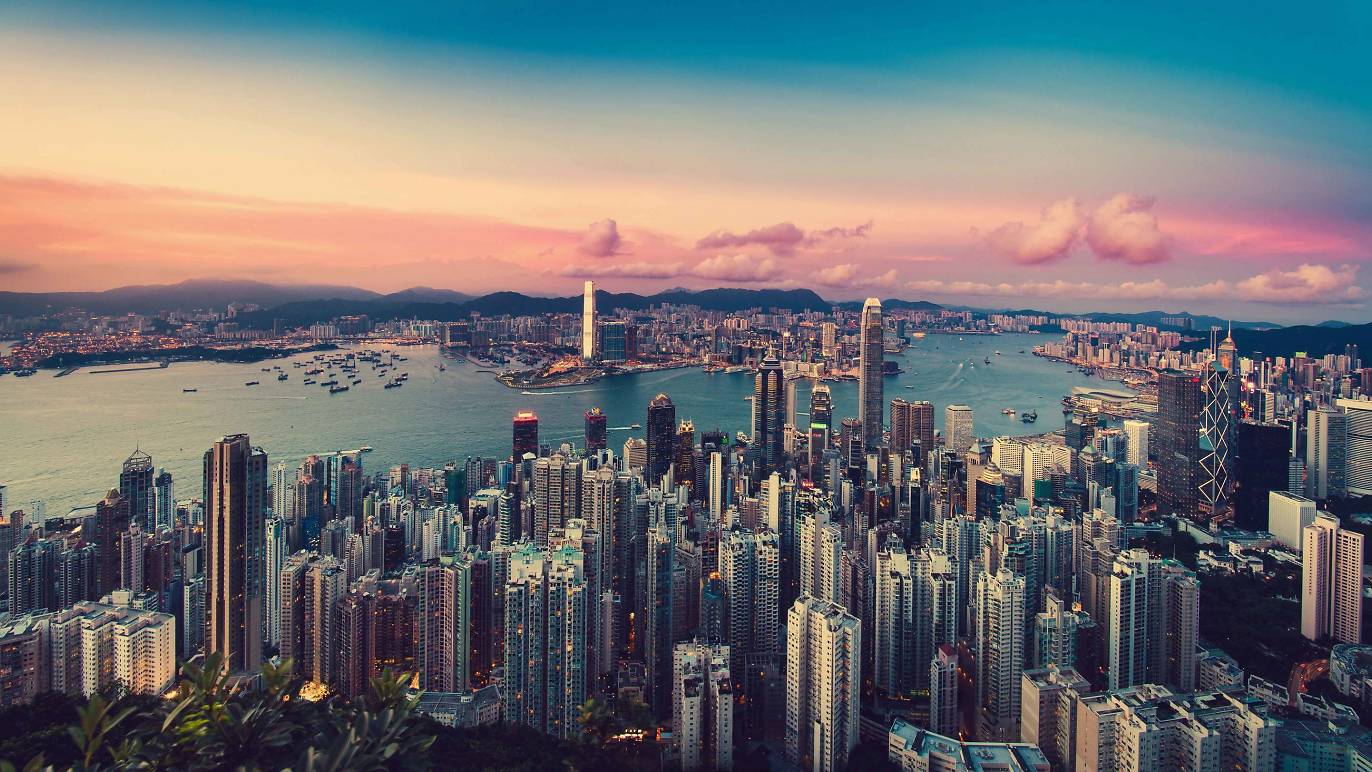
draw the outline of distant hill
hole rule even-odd
[[[396,302],[443,302],[462,303],[471,300],[473,296],[453,290],[419,286],[384,295],[385,300]]]
[[[1318,358],[1330,353],[1343,354],[1347,345],[1357,345],[1361,356],[1367,356],[1372,350],[1372,324],[1342,324],[1338,326],[1300,325],[1267,330],[1234,329],[1233,334],[1236,346],[1241,354],[1248,356],[1259,353],[1265,356],[1290,356],[1297,352],[1304,352],[1309,356]],[[1186,348],[1195,349],[1208,345],[1208,341],[1193,343]]]
[[[1165,325],[1160,321],[1166,317],[1178,317],[1192,319],[1192,328],[1197,331],[1206,332],[1212,327],[1227,328],[1231,320],[1213,316],[1192,314],[1188,312],[1170,312],[1157,310],[1131,313],[1113,312],[1091,312],[1075,314],[1029,309],[972,309],[992,313],[1000,313],[1010,315],[1042,315],[1047,316],[1081,318],[1099,322],[1122,322],[1132,324],[1142,324],[1163,329],[1183,329],[1174,325]],[[1281,326],[1271,322],[1232,320],[1234,329],[1274,329]]]
[[[237,321],[246,326],[266,329],[278,318],[291,325],[305,325],[342,315],[365,314],[376,320],[399,318],[415,318],[451,321],[466,319],[473,313],[484,315],[533,315],[549,313],[576,313],[582,311],[582,295],[558,297],[539,297],[511,291],[502,291],[458,302],[440,302],[395,300],[393,295],[370,300],[307,300],[288,303],[250,314],[241,314]],[[675,289],[650,295],[596,291],[597,307],[602,313],[617,310],[644,310],[660,304],[693,305],[706,309],[732,312],[755,308],[781,308],[789,311],[826,310],[835,305],[809,290],[721,288],[697,291]]]
[[[929,311],[940,310],[945,307],[929,301],[911,301],[900,299],[881,299],[882,309],[887,310],[899,309],[908,310],[922,310]],[[845,301],[831,305],[848,310],[861,310],[865,301]]]
[[[274,285],[256,281],[203,279],[184,281],[176,284],[126,286],[99,292],[62,292],[38,293],[0,292],[0,312],[18,317],[32,316],[73,308],[79,308],[95,314],[152,313],[169,310],[188,311],[198,309],[221,308],[236,302],[269,307],[310,299],[368,300],[382,297],[379,293],[348,286],[320,285]]]

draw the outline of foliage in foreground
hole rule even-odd
[[[651,755],[642,747],[605,743],[608,727],[598,727],[603,734],[583,743],[558,741],[525,728],[507,726],[453,730],[414,712],[416,701],[407,694],[408,677],[388,674],[373,680],[366,696],[350,702],[336,697],[315,703],[300,698],[301,681],[292,678],[290,664],[264,667],[261,689],[242,689],[222,673],[217,656],[202,664],[186,663],[178,691],[172,699],[94,697],[82,704],[60,695],[46,695],[32,706],[4,711],[5,738],[0,743],[0,772],[66,769],[81,772],[114,769],[176,769],[297,770],[317,772],[340,770],[423,770],[460,764],[464,769],[543,769],[582,770],[650,768]]]

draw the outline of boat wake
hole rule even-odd
[[[590,393],[596,391],[595,389],[583,389],[579,390],[566,390],[558,391],[536,390],[527,390],[519,392],[523,395],[534,396],[548,396],[565,395],[585,393]]]

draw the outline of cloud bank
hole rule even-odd
[[[1067,257],[1076,245],[1083,242],[1097,258],[1139,265],[1158,263],[1171,257],[1171,239],[1160,230],[1156,216],[1151,212],[1155,198],[1120,192],[1087,214],[1075,197],[1057,201],[1044,208],[1037,223],[1027,224],[1021,221],[1006,222],[985,235],[984,244],[994,253],[1020,264],[1033,265],[1051,262]]]

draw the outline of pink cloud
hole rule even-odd
[[[607,257],[617,254],[621,246],[622,242],[615,220],[607,218],[590,224],[578,247],[579,251],[587,255],[598,257]]]
[[[639,261],[627,263],[567,265],[558,272],[561,276],[581,278],[598,278],[611,277],[641,279],[658,279],[673,278],[681,275],[681,266],[676,263],[653,263]]]
[[[696,245],[696,249],[709,249],[736,248],[751,245],[761,245],[778,255],[790,254],[805,240],[805,233],[791,222],[783,222],[750,231],[744,234],[738,234],[725,230],[719,230],[699,240]]]
[[[726,281],[753,282],[767,281],[777,278],[782,271],[776,260],[769,258],[756,259],[748,255],[739,254],[730,256],[721,255],[702,261],[691,270],[691,275],[702,278]]]
[[[1274,269],[1238,282],[1236,294],[1243,299],[1277,304],[1295,303],[1299,304],[1352,302],[1364,298],[1364,291],[1353,283],[1357,280],[1358,266],[1350,264],[1333,267],[1326,265],[1305,263],[1289,271]]]
[[[828,240],[839,239],[865,238],[873,227],[874,223],[871,219],[866,222],[853,228],[835,227],[810,232],[806,237],[805,242],[807,246],[813,246]]]
[[[1148,264],[1166,261],[1170,256],[1169,239],[1159,230],[1157,218],[1151,213],[1154,198],[1121,193],[1108,200],[1092,212],[1086,224],[1086,242],[1098,257],[1135,264]]]
[[[995,253],[1021,264],[1041,264],[1065,257],[1077,241],[1083,220],[1080,203],[1074,197],[1051,203],[1043,209],[1038,223],[1027,225],[1021,221],[1007,222],[986,235],[985,243]]]

